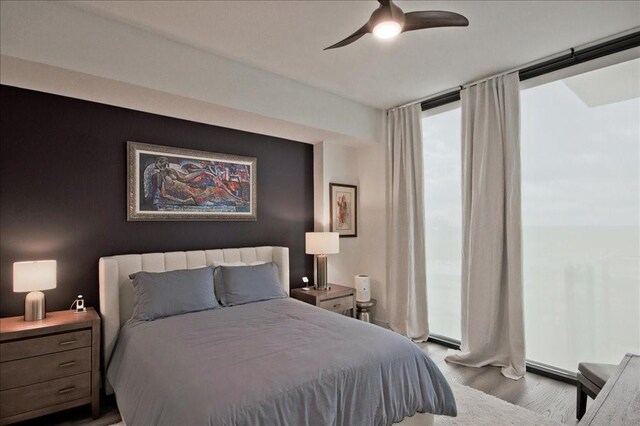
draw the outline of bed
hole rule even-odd
[[[159,272],[199,268],[219,262],[272,262],[277,265],[279,283],[287,295],[289,291],[288,248],[278,246],[114,256],[101,258],[99,262],[100,309],[103,320],[103,353],[107,394],[115,391],[117,403],[125,423],[130,426],[139,425],[209,424],[232,425],[281,424],[286,425],[385,425],[399,422],[403,425],[433,425],[433,414],[456,415],[456,408],[452,392],[438,368],[419,348],[406,338],[382,328],[333,313],[290,298],[281,298],[172,316],[152,321],[130,321],[133,309],[133,286],[129,275],[140,271]]]

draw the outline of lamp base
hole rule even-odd
[[[321,290],[328,290],[327,279],[327,255],[317,255],[317,282],[316,289]]]
[[[28,293],[25,299],[25,315],[24,317],[25,321],[35,321],[44,319],[46,315],[45,306],[45,296],[43,292],[38,291],[34,291]]]

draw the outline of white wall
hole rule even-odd
[[[0,6],[0,53],[5,57],[11,57],[99,77],[263,116],[333,133],[344,141],[355,143],[370,143],[378,139],[381,111],[342,97],[278,75],[242,64],[231,60],[163,37],[136,27],[97,15],[61,2],[25,1],[1,1]]]
[[[314,145],[314,185],[315,231],[329,231],[330,225],[330,211],[329,202],[330,198],[329,183],[339,183],[353,185],[358,185],[358,150],[352,147],[325,141]],[[340,239],[340,253],[335,255],[329,255],[328,262],[328,269],[329,281],[334,283],[353,287],[353,277],[359,273],[359,255],[360,238],[344,238]]]
[[[386,325],[388,319],[387,312],[387,255],[386,208],[387,204],[386,191],[386,152],[383,141],[375,145],[358,147],[359,191],[360,195],[359,238],[359,267],[360,273],[369,275],[371,279],[372,297],[378,301],[374,314],[374,321],[379,324]]]
[[[385,151],[382,142],[370,146],[350,147],[326,141],[314,145],[314,177],[315,231],[329,231],[329,183],[340,183],[358,185],[358,238],[340,238],[340,253],[329,256],[328,267],[329,281],[353,287],[355,274],[368,274],[371,279],[372,297],[378,300],[378,305],[374,312],[374,320],[379,323],[387,323],[386,300],[386,208],[385,173]]]
[[[11,86],[69,97],[197,122],[283,138],[311,144],[329,138],[346,142],[352,138],[328,131],[237,109],[234,109],[165,92],[62,68],[8,56],[0,55],[0,83]]]

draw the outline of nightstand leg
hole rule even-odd
[[[96,401],[96,398],[93,398],[91,406],[92,410],[92,415],[93,419],[98,419],[100,416],[100,409],[99,396]]]

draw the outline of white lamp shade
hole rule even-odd
[[[305,234],[306,240],[306,254],[323,255],[339,253],[339,233],[333,232],[308,232]]]
[[[56,288],[56,278],[57,262],[54,260],[44,260],[40,261],[15,262],[13,265],[13,292],[27,292],[52,289]]]

